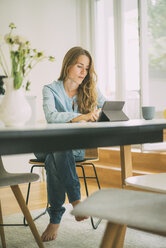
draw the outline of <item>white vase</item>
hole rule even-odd
[[[17,89],[19,90],[14,89],[13,80],[13,78],[5,78],[3,80],[6,87],[5,95],[4,96],[1,104],[0,105],[0,119],[5,125],[6,126],[15,127],[19,127],[24,126],[26,122],[30,119],[31,115],[31,108],[25,96],[25,93],[23,88]]]

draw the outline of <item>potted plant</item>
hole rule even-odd
[[[2,79],[5,85],[5,91],[6,89],[5,95],[0,106],[0,119],[8,126],[21,126],[25,124],[30,117],[31,113],[29,112],[31,111],[24,94],[23,88],[27,90],[29,87],[30,83],[27,77],[34,67],[40,62],[47,59],[51,62],[55,60],[53,56],[47,56],[42,52],[32,48],[29,41],[23,37],[12,34],[16,28],[15,23],[10,23],[9,28],[10,28],[9,33],[4,36],[5,37],[0,36],[0,65],[1,69],[6,77]],[[3,49],[7,45],[9,53],[8,59]]]

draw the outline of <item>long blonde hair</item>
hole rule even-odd
[[[66,54],[63,60],[61,72],[59,77],[58,80],[65,81],[68,75],[69,68],[77,63],[79,55],[86,55],[89,59],[90,63],[89,64],[89,68],[87,76],[86,76],[81,84],[78,89],[77,99],[78,109],[80,113],[85,114],[90,112],[96,109],[97,105],[97,91],[96,86],[97,76],[94,69],[94,66],[92,58],[89,52],[86,50],[80,47],[72,47]]]

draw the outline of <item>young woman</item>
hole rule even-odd
[[[96,76],[92,58],[88,51],[80,47],[72,47],[67,53],[64,58],[59,79],[51,84],[44,86],[43,91],[43,106],[46,119],[48,123],[82,122],[86,122],[90,121],[93,122],[97,120],[101,108],[105,100],[104,97],[96,86]],[[67,194],[69,201],[73,206],[79,203],[81,198],[80,195],[80,184],[76,169],[75,162],[84,159],[84,150],[73,150],[71,151],[56,152],[45,155],[43,154],[36,154],[37,158],[41,159],[43,157],[45,160],[45,166],[47,178],[47,189],[48,201],[50,205],[48,211],[50,218],[50,222],[42,235],[42,242],[55,240],[62,216],[65,211],[63,205],[65,201],[65,194]],[[85,219],[88,217],[83,217],[81,218],[76,218],[77,222]]]

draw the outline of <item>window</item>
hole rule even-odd
[[[155,105],[159,117],[163,117],[162,113],[165,108],[166,110],[166,99],[165,95],[166,89],[166,0],[148,0],[148,9],[147,13],[148,17],[148,56],[149,62],[148,66],[149,70],[149,101],[150,105]]]
[[[166,89],[166,9],[166,0],[124,0],[99,0],[96,1],[97,11],[96,55],[97,61],[97,73],[99,77],[99,85],[105,95],[112,100],[125,100],[126,104],[125,113],[132,119],[140,118],[141,116],[140,106],[145,105],[153,105],[156,109],[155,118],[163,118],[163,110],[166,109],[166,99],[165,95]],[[153,149],[165,147],[165,143],[159,144],[154,146],[153,144],[144,146],[144,149]]]
[[[139,118],[140,114],[139,110],[140,108],[140,90],[139,67],[139,49],[138,26],[138,11],[137,0],[116,1],[106,0],[97,1],[97,29],[96,44],[97,70],[99,85],[102,91],[109,99],[114,100],[126,100],[126,112],[130,118]]]
[[[147,59],[148,57],[147,65],[148,71],[147,69],[148,77],[148,91],[142,92],[145,98],[149,98],[149,105],[155,106],[156,110],[156,118],[163,118],[163,110],[166,109],[166,99],[165,95],[166,89],[166,14],[165,16],[166,10],[166,0],[147,0],[147,12],[144,14],[147,15],[147,32],[142,34],[146,37],[147,35]],[[164,141],[163,143],[151,144],[146,144],[143,146],[144,150],[157,150],[161,151],[166,149],[166,144]]]
[[[115,61],[114,34],[113,12],[113,0],[105,0],[103,1],[97,1],[97,15],[96,27],[97,25],[96,32],[96,69],[98,77],[98,83],[101,90],[106,97],[113,99],[115,99]]]
[[[126,100],[128,116],[130,116],[130,118],[135,119],[140,118],[140,85],[139,58],[139,45],[138,24],[138,10],[137,1],[135,0],[128,0],[124,1],[124,38],[125,46],[124,44],[125,54],[125,61],[124,59],[125,67],[125,71],[126,93]]]

